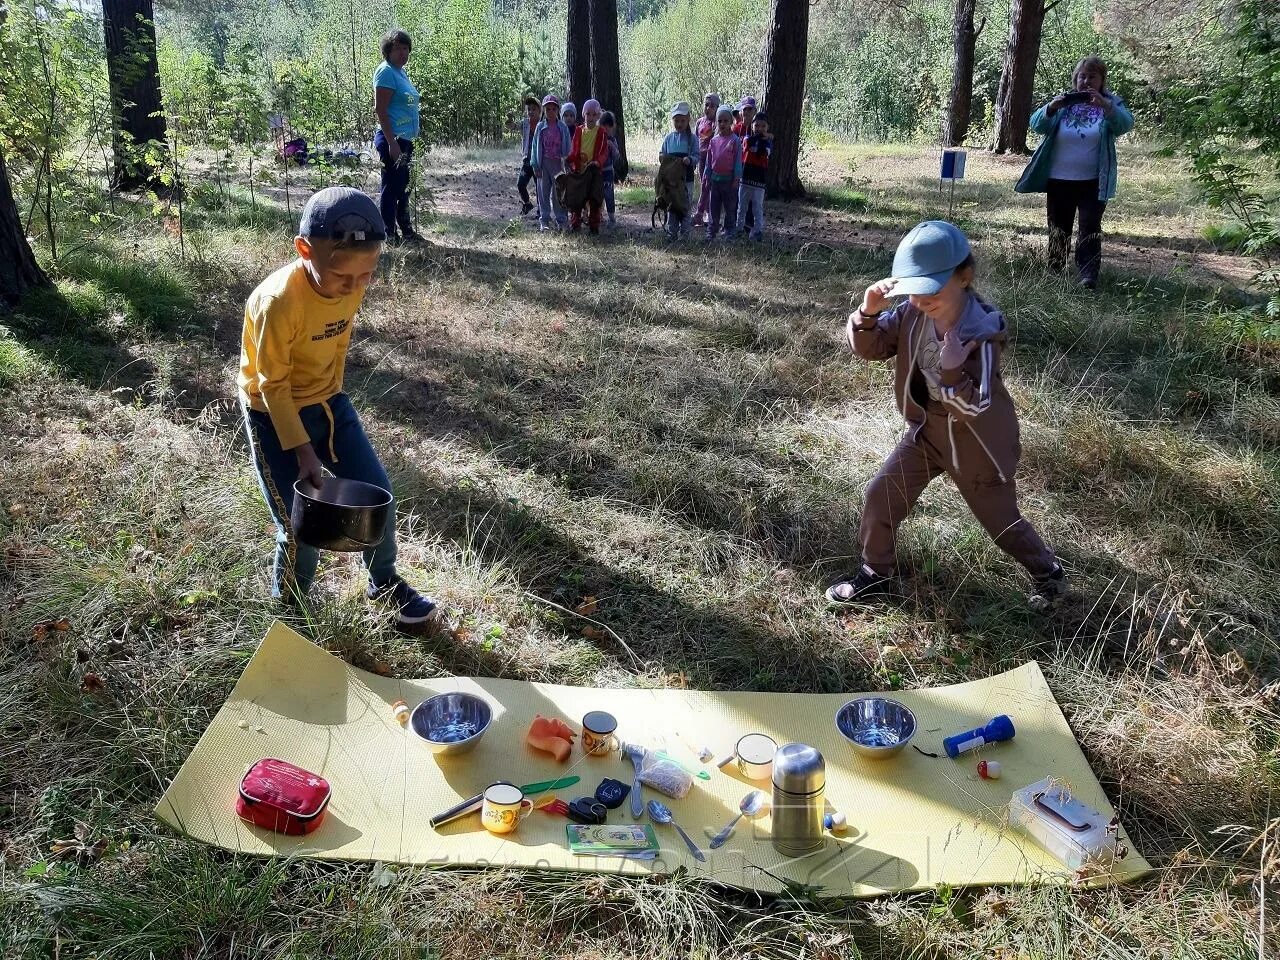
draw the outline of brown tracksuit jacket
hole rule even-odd
[[[999,362],[1008,334],[1004,315],[972,293],[957,326],[961,342],[981,341],[959,369],[941,369],[940,401],[930,397],[925,376],[918,366],[919,351],[930,338],[930,318],[907,302],[883,313],[871,328],[860,329],[861,313],[850,316],[847,333],[852,349],[865,360],[895,359],[895,400],[908,425],[908,431],[869,486],[860,532],[864,563],[884,575],[893,572],[897,529],[929,482],[944,471],[949,475],[977,518],[999,546],[1039,578],[1053,572],[1056,559],[1018,509],[1014,479],[1021,452],[1017,413],[1000,375]]]

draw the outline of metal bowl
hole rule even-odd
[[[882,759],[890,757],[903,750],[915,735],[917,728],[916,718],[911,710],[898,701],[878,696],[868,696],[854,699],[844,704],[836,714],[836,725],[840,733],[851,742],[857,752],[869,758]]]
[[[436,695],[418,704],[412,712],[409,726],[434,754],[453,755],[469,752],[477,745],[492,721],[492,709],[484,699],[468,693],[454,692]]]

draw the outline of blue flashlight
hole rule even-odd
[[[966,752],[987,744],[1014,739],[1015,730],[1011,719],[1006,715],[999,715],[983,726],[945,738],[943,744],[946,754],[953,759]]]

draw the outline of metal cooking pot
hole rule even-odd
[[[360,481],[327,476],[319,490],[307,480],[300,479],[294,485],[294,495],[290,519],[293,530],[300,541],[318,549],[340,552],[360,552],[378,545],[383,540],[388,511],[394,509],[392,493],[377,486]]]

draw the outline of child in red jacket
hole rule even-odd
[[[594,164],[599,172],[598,189],[593,189],[588,199],[590,233],[599,234],[603,196],[603,171],[609,159],[609,138],[600,125],[602,111],[600,103],[594,99],[589,99],[583,105],[584,125],[574,129],[572,144],[567,164],[569,170],[578,173],[585,171],[590,164]],[[581,229],[582,209],[578,208],[571,213],[571,229],[576,231]]]

